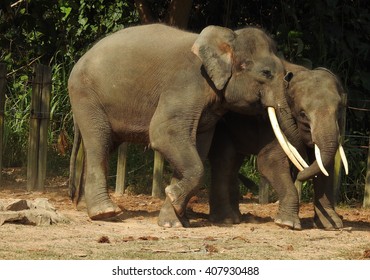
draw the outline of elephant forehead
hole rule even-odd
[[[279,59],[274,55],[268,54],[270,55],[256,55],[252,57],[252,59],[254,66],[255,71],[259,71],[267,70],[271,71],[271,74],[275,76],[278,75],[284,75],[285,71],[283,65]],[[283,80],[284,79],[280,80],[283,81]]]
[[[290,86],[294,93],[296,97],[301,96],[302,98],[306,98],[310,99],[319,98],[324,102],[340,102],[340,94],[337,82],[334,77],[329,77],[326,75],[319,75],[310,71],[304,71],[304,72],[296,74],[291,81]]]
[[[260,53],[264,52],[271,53],[276,53],[276,47],[274,42],[265,32],[260,29],[252,27],[241,29],[236,31],[237,36],[236,41],[236,47],[235,45],[236,50],[240,49],[241,50],[248,50],[252,53]]]

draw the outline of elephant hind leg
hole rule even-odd
[[[90,106],[90,103],[86,102],[82,107],[85,110],[76,110],[74,113],[76,122],[80,130],[85,153],[84,174],[84,195],[88,213],[90,218],[94,220],[106,219],[114,216],[121,212],[121,209],[113,202],[109,196],[107,188],[107,180],[108,156],[110,151],[112,134],[110,125],[103,110],[102,110],[96,106]]]
[[[82,182],[83,168],[83,164],[84,160],[82,155],[80,161],[78,158],[78,154],[79,150],[83,151],[82,143],[81,138],[80,131],[77,124],[74,122],[74,139],[72,151],[70,160],[70,164],[69,187],[69,191],[70,197],[73,202],[77,207],[77,205],[81,199],[82,195]]]
[[[109,196],[107,188],[107,179],[108,159],[109,149],[105,143],[101,142],[93,145],[87,144],[85,148],[86,156],[86,165],[85,198],[89,216],[92,220],[99,220],[109,218],[115,216],[121,212],[121,209],[113,202]]]

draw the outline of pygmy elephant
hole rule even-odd
[[[227,113],[217,125],[212,146],[210,150],[210,158],[212,170],[212,181],[210,195],[210,219],[215,222],[240,223],[238,173],[246,155],[257,155],[258,170],[277,192],[279,200],[279,209],[274,223],[296,229],[301,229],[301,224],[298,216],[299,208],[299,200],[298,193],[294,185],[295,175],[286,156],[277,142],[269,122],[261,117],[240,115],[236,113]],[[333,177],[334,157],[339,147],[347,174],[348,172],[348,165],[342,148],[339,144],[340,134],[338,124],[340,113],[344,106],[341,97],[344,91],[339,81],[334,74],[323,68],[312,70],[285,62],[286,69],[294,74],[287,91],[288,99],[292,114],[297,123],[300,137],[305,149],[300,154],[305,153],[310,161],[316,160],[315,165],[323,171],[313,179],[314,191],[314,206],[315,214],[314,221],[316,225],[327,229],[334,228],[340,228],[344,225],[334,209]]]
[[[72,199],[77,203],[81,195],[81,189],[77,189],[75,168],[78,145],[82,138],[85,155],[82,179],[87,210],[91,219],[102,219],[114,216],[122,210],[110,199],[106,185],[108,156],[110,152],[123,142],[145,143],[161,153],[171,163],[175,170],[175,180],[165,189],[166,199],[159,215],[159,226],[172,227],[188,225],[184,214],[187,202],[200,183],[204,172],[203,162],[208,153],[216,123],[223,114],[229,110],[251,114],[262,113],[266,107],[272,112],[279,106],[287,110],[277,110],[277,118],[287,127],[294,125],[285,97],[285,71],[282,63],[275,54],[273,41],[262,31],[256,28],[247,28],[236,31],[221,27],[209,26],[199,34],[190,33],[160,24],[154,24],[127,28],[109,35],[98,42],[80,58],[71,72],[68,83],[69,96],[74,117],[75,137],[70,166],[70,187]],[[291,137],[288,130],[287,137]]]

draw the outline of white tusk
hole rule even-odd
[[[344,169],[345,170],[345,174],[348,175],[349,172],[348,163],[344,150],[342,145],[340,143],[339,148],[339,150],[340,156],[342,160]]]
[[[316,160],[320,169],[325,176],[329,176],[329,175],[324,166],[322,160],[320,151],[319,147],[315,144],[315,154]]]
[[[285,139],[287,143],[289,148],[295,157],[304,168],[308,168],[310,166],[307,163],[299,153],[297,149],[285,138]]]
[[[289,148],[287,143],[286,143],[284,135],[282,133],[277,120],[275,110],[273,107],[268,107],[268,114],[273,130],[278,141],[284,151],[288,157],[292,162],[298,169],[299,171],[303,171],[304,169],[294,156],[292,152]]]

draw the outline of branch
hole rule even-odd
[[[16,69],[11,72],[7,74],[7,78],[8,77],[23,69],[27,67],[29,67],[38,60],[44,56],[45,55],[40,55],[39,57],[35,58],[26,65],[21,66],[20,68]]]
[[[10,5],[11,9],[12,8],[20,4],[25,1],[27,0],[20,0]]]

